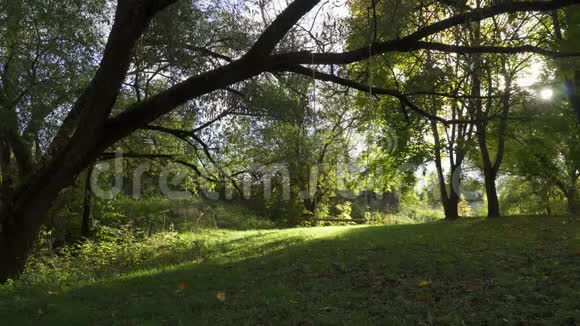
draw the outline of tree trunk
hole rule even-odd
[[[490,171],[487,173],[485,173],[485,184],[487,199],[488,214],[487,217],[492,218],[501,217],[499,202],[495,180],[495,176]]]
[[[566,193],[568,210],[569,213],[576,217],[580,215],[580,206],[577,200],[577,190],[575,189],[571,189]]]
[[[548,185],[546,193],[546,212],[548,217],[550,217],[552,216],[552,212],[550,198],[550,186]]]
[[[41,224],[31,222],[34,213],[45,214],[44,212],[32,209],[27,212],[11,212],[13,213],[2,212],[2,218],[3,222],[1,226],[0,235],[0,283],[4,283],[8,279],[15,279],[23,272],[25,264],[33,246]]]
[[[576,115],[577,120],[577,124],[580,124],[580,71],[575,71],[574,79],[566,79],[564,82],[565,93],[569,100],[570,104]],[[551,13],[552,21],[556,38],[556,40],[560,42],[563,41],[563,35],[561,25],[558,16],[557,10],[553,10]]]
[[[32,249],[41,227],[45,221],[48,211],[60,192],[73,182],[74,176],[78,172],[74,170],[69,170],[65,172],[48,170],[46,175],[41,173],[29,178],[26,185],[17,189],[9,201],[5,203],[0,211],[0,284],[10,278],[15,278],[22,273],[28,257]]]
[[[92,238],[93,234],[93,221],[92,208],[93,196],[91,190],[91,178],[93,169],[93,165],[87,169],[85,182],[84,186],[83,207],[82,219],[81,234],[83,238],[88,239]]]
[[[443,200],[444,211],[445,215],[445,220],[447,221],[451,221],[458,220],[459,218],[458,206],[460,198],[455,192],[456,191],[451,190],[450,193],[450,198]]]
[[[5,203],[9,201],[10,194],[12,186],[12,176],[10,170],[10,157],[11,155],[10,148],[1,138],[0,141],[0,198],[0,211]],[[2,222],[2,218],[0,215],[0,223]]]
[[[496,218],[501,216],[500,209],[499,200],[497,192],[496,181],[496,174],[489,158],[487,150],[487,146],[484,142],[480,141],[480,149],[482,153],[483,161],[483,167],[485,188],[487,199],[488,218]]]
[[[506,137],[508,125],[508,118],[510,106],[511,78],[505,77],[506,86],[505,93],[502,97],[502,109],[500,117],[500,125],[498,137],[498,145],[495,160],[492,161],[487,143],[488,142],[487,121],[480,122],[476,133],[481,154],[483,166],[483,170],[487,200],[488,218],[495,218],[501,216],[496,184],[497,175],[503,161]],[[482,119],[488,119],[492,104],[491,100],[488,100],[488,108],[484,111],[480,103],[478,107],[478,116]],[[488,96],[492,95],[491,77],[490,84],[488,87],[489,91]],[[478,92],[475,96],[481,96]]]
[[[570,86],[568,87],[569,97],[570,103],[576,114],[577,119],[577,123],[580,124],[580,71],[575,71],[575,75],[574,82],[570,81]]]
[[[2,262],[0,265],[0,283],[4,283],[8,279],[14,279],[23,272],[27,256],[30,249],[26,245],[28,241],[22,238],[28,236],[28,234],[24,232],[17,235],[12,235],[8,236],[5,232],[0,233],[0,259]]]

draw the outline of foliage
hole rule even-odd
[[[351,219],[352,205],[352,203],[347,201],[339,205],[338,203],[336,206],[337,211],[338,209],[339,215],[338,213],[338,218],[343,219]]]
[[[501,197],[501,204],[506,214],[513,215],[539,215],[552,216],[565,215],[567,211],[565,196],[552,184],[543,179],[539,178],[511,177],[507,181],[502,190]]]
[[[468,217],[472,216],[472,209],[468,202],[462,194],[458,205],[458,207],[460,216],[464,217]]]
[[[521,114],[528,114],[539,118],[525,124],[516,126],[513,131],[511,139],[508,143],[508,149],[510,155],[506,158],[509,165],[508,170],[518,177],[512,183],[513,194],[504,193],[505,200],[513,201],[517,199],[523,189],[517,190],[517,184],[527,187],[534,185],[534,194],[542,193],[543,199],[535,203],[541,205],[545,208],[540,210],[545,212],[549,200],[565,197],[568,206],[578,201],[578,188],[580,160],[580,131],[577,127],[573,113],[570,109],[565,98],[561,95],[554,99],[554,103],[539,103],[535,100],[520,108]],[[574,208],[568,207],[569,212]],[[512,202],[512,206],[518,204]],[[528,201],[524,198],[524,202]]]

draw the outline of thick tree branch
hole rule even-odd
[[[255,76],[267,70],[270,65],[269,54],[290,29],[309,11],[321,1],[319,0],[295,0],[283,11],[261,35],[252,47],[241,59],[231,62],[227,65],[190,78],[183,82],[147,100],[135,105],[108,122],[106,139],[102,141],[101,147],[106,148],[114,142],[160,117],[193,98],[209,93],[215,90],[224,88],[233,84]]]
[[[371,52],[367,46],[357,49],[341,53],[311,53],[306,51],[281,54],[276,56],[275,61],[281,65],[310,64],[347,64],[366,59],[370,54],[377,55],[389,52],[408,52],[420,49],[421,40],[427,37],[461,24],[480,21],[500,14],[530,11],[538,11],[545,12],[576,4],[580,4],[580,0],[554,0],[550,1],[535,1],[513,2],[509,1],[501,4],[486,8],[477,9],[442,20],[432,24],[402,38],[383,42],[376,42],[371,45]],[[499,51],[496,47],[488,50]],[[486,50],[481,46],[480,51]],[[553,52],[549,54],[553,57]]]
[[[299,64],[345,64],[350,63],[368,58],[369,52],[367,47],[342,53],[320,53],[298,52],[267,56],[263,54],[270,52],[289,29],[295,23],[319,1],[296,0],[273,22],[247,54],[243,58],[216,69],[191,78],[141,103],[135,105],[111,120],[107,124],[107,134],[101,145],[104,149],[124,136],[171,111],[191,99],[225,87],[260,74],[265,71],[276,69],[280,70]],[[402,51],[411,51],[417,48],[420,40],[425,37],[464,23],[486,19],[499,14],[526,11],[548,11],[574,4],[580,3],[580,0],[554,0],[549,2],[531,1],[512,3],[506,3],[486,8],[475,10],[446,19],[428,26],[400,39],[377,43],[372,46],[373,55],[387,52]]]
[[[51,144],[43,162],[33,176],[32,175],[15,191],[14,202],[10,209],[15,211],[24,210],[31,206],[29,198],[40,198],[37,209],[48,207],[59,191],[73,182],[76,175],[92,164],[107,147],[99,147],[99,140],[103,138],[104,124],[110,113],[119,93],[131,61],[134,46],[156,13],[178,0],[120,0],[117,5],[114,22],[98,69],[90,83],[75,103],[63,123]],[[25,225],[32,221],[19,221]],[[35,219],[33,215],[27,216],[28,219]]]
[[[250,50],[246,54],[247,57],[259,57],[269,55],[280,41],[300,19],[320,2],[322,0],[293,0],[283,12],[278,15],[274,21],[261,35]]]
[[[155,14],[178,0],[120,0],[117,6],[114,23],[106,44],[103,56],[98,69],[89,85],[78,99],[64,121],[55,138],[50,146],[49,155],[53,154],[65,146],[65,144],[72,134],[80,130],[76,138],[80,139],[95,138],[105,120],[109,115],[117,97],[130,65],[134,47]]]

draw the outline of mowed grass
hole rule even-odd
[[[96,272],[90,266],[82,267],[90,277],[77,276],[78,280],[66,287],[59,284],[14,285],[0,290],[0,325],[255,325],[259,324],[286,325],[362,325],[366,324],[399,325],[545,324],[566,325],[580,324],[580,224],[577,219],[517,217],[494,220],[468,220],[456,222],[401,226],[334,227],[263,231],[216,231],[179,235],[179,242],[188,244],[169,251],[161,245],[136,266],[115,268],[112,261],[108,270]]]

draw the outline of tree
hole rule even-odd
[[[476,117],[476,133],[485,185],[487,200],[488,217],[493,218],[501,215],[496,182],[504,157],[505,145],[510,117],[510,110],[515,102],[514,95],[517,86],[514,85],[519,73],[527,66],[530,60],[530,56],[507,56],[502,54],[476,55],[474,57],[474,65],[471,94],[471,105]],[[530,41],[537,33],[534,27],[525,27],[529,24],[516,23],[508,17],[501,19],[494,17],[491,24],[474,23],[469,29],[472,45],[480,45],[485,42],[500,43],[516,45],[522,45]],[[529,21],[533,18],[528,14],[524,14],[521,21]],[[477,7],[481,4],[476,2]]]
[[[566,19],[566,34],[564,34],[558,11],[554,10],[551,13],[555,41],[559,43],[560,48],[567,50],[578,50],[577,38],[580,36],[580,28],[578,27],[580,20],[580,9],[577,7],[569,7],[564,12]],[[568,62],[561,62],[559,72],[564,81],[564,85],[565,93],[568,99],[569,104],[576,115],[577,122],[580,124],[580,69],[577,60],[568,60]]]
[[[541,180],[543,187],[549,188],[554,187],[560,191],[566,199],[569,213],[576,215],[580,212],[578,202],[578,181],[580,177],[580,137],[574,117],[574,112],[570,110],[565,100],[561,98],[554,103],[531,103],[521,108],[519,113],[536,118],[518,125],[511,136],[512,140],[506,146],[510,152],[508,163],[510,172],[518,176],[522,176],[530,180]]]
[[[11,160],[12,156],[5,156],[8,151],[15,157],[20,176],[16,185],[7,188],[0,213],[1,232],[0,241],[0,282],[21,273],[46,213],[61,191],[73,182],[78,175],[96,161],[100,155],[117,142],[195,98],[246,80],[266,72],[290,71],[304,64],[346,64],[362,60],[369,57],[368,47],[339,53],[275,52],[276,46],[300,19],[320,2],[315,0],[295,0],[288,5],[255,40],[243,55],[227,63],[190,77],[144,100],[119,109],[115,115],[114,108],[131,66],[135,47],[151,22],[160,12],[177,2],[176,0],[119,0],[115,9],[114,20],[97,68],[90,80],[71,106],[46,150],[37,157],[32,157],[30,146],[24,146],[21,135],[7,128],[3,128],[3,162]],[[414,51],[426,48],[447,52],[498,52],[515,53],[524,51],[545,53],[550,52],[533,46],[517,47],[463,47],[421,41],[426,37],[466,22],[481,20],[508,12],[533,11],[548,11],[579,3],[577,0],[553,0],[506,3],[475,10],[437,21],[403,37],[372,44],[370,55],[396,51]],[[2,18],[18,22],[19,7],[5,6]],[[3,114],[14,113],[15,108],[3,106]],[[65,85],[75,85],[64,78],[61,83]],[[401,95],[397,92],[390,92],[394,96]],[[3,88],[9,85],[3,81]],[[58,108],[52,106],[52,112]]]

